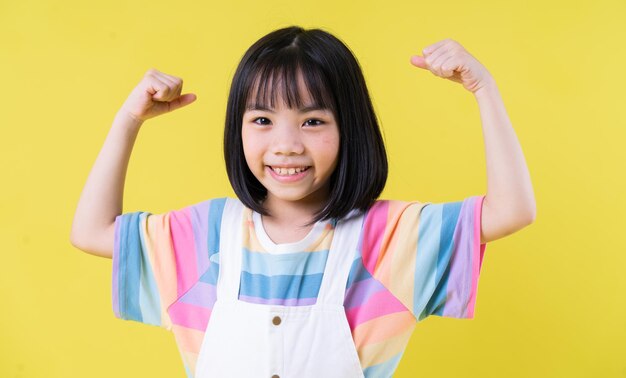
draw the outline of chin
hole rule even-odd
[[[284,193],[286,194],[280,193],[274,193],[273,196],[276,200],[285,201],[295,202],[296,201],[302,201],[306,200],[309,195],[310,194],[295,194],[297,193],[290,194]]]

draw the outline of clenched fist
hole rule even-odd
[[[426,47],[423,51],[423,56],[415,55],[411,57],[411,63],[415,66],[429,71],[435,75],[462,84],[464,88],[473,93],[476,94],[478,90],[488,85],[493,85],[494,80],[488,70],[458,42],[448,38]]]
[[[189,104],[196,100],[195,94],[191,93],[181,95],[183,80],[180,78],[166,74],[155,69],[151,68],[146,73],[140,82],[133,90],[123,105],[121,110],[138,121],[142,122],[150,118],[173,111]]]

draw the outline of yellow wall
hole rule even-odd
[[[352,47],[363,68],[384,131],[390,159],[390,176],[383,198],[436,202],[457,200],[486,192],[485,156],[478,107],[472,95],[458,85],[410,65],[409,57],[428,45],[447,37],[458,41],[490,70],[497,82],[529,165],[537,202],[537,221],[522,231],[488,245],[482,271],[474,321],[431,317],[418,326],[395,376],[400,377],[626,377],[626,246],[624,240],[626,133],[624,60],[626,3],[622,1],[450,1],[442,2],[241,1],[67,1],[20,0],[0,2],[0,157],[1,161],[0,236],[2,247],[0,265],[0,377],[185,377],[173,336],[162,329],[114,318],[111,306],[111,261],[80,252],[69,243],[70,226],[79,195],[118,108],[150,66],[185,79],[184,91],[197,93],[198,100],[188,107],[145,123],[131,159],[126,182],[124,212],[143,210],[158,213],[219,196],[232,195],[222,161],[221,141],[228,84],[241,55],[252,42],[271,30],[292,24],[326,28]]]

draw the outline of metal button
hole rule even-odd
[[[279,316],[275,316],[272,320],[273,324],[275,325],[279,325],[281,322],[281,318]],[[273,378],[279,378],[278,375],[274,375]]]
[[[275,374],[274,375],[273,374],[271,378],[280,378],[279,375]]]

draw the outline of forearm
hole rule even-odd
[[[474,93],[479,106],[485,147],[487,176],[487,193],[485,199],[491,209],[496,209],[501,215],[500,219],[505,219],[510,225],[517,225],[531,222],[535,219],[536,208],[534,194],[530,176],[520,144],[508,116],[495,81],[491,82]]]
[[[123,203],[123,194],[125,177],[131,153],[140,128],[141,123],[120,110],[116,115],[114,121],[89,175],[80,197],[73,221],[70,239],[75,246],[87,249],[92,253],[104,256],[109,255],[113,246],[110,233],[116,216],[122,213]]]

